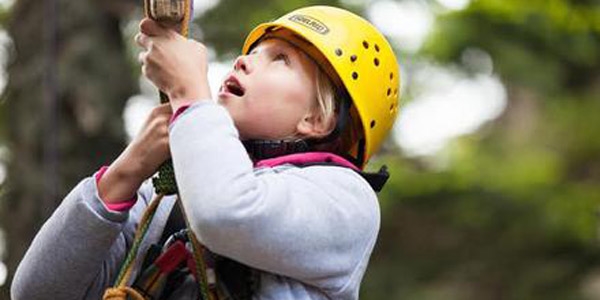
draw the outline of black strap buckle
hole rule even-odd
[[[390,176],[388,169],[386,165],[383,165],[378,172],[374,173],[360,172],[361,176],[367,181],[376,192],[380,192]]]

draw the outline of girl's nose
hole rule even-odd
[[[240,55],[235,61],[234,66],[234,70],[239,71],[241,71],[247,74],[248,73],[252,70],[251,69],[249,63],[249,57],[246,55]]]

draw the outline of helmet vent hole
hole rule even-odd
[[[378,51],[379,53],[380,49],[379,46],[376,44],[375,43],[374,47],[377,53]]]
[[[356,55],[352,55],[350,58],[351,62],[355,62],[357,60],[357,56]]]
[[[353,72],[352,74],[352,78],[355,80],[358,79],[358,73],[357,72]]]
[[[335,51],[335,54],[338,56],[342,56],[343,53],[341,49],[339,48],[338,47]]]
[[[391,72],[390,75],[390,80],[392,80],[394,76],[393,72]]]
[[[370,123],[370,128],[374,128],[376,124],[375,120],[372,120]]]
[[[397,96],[398,92],[397,88],[395,89],[394,90],[394,96]]]
[[[378,58],[375,58],[374,60],[374,64],[375,66],[379,66],[380,62]]]
[[[387,96],[390,96],[391,94],[391,88],[388,88],[387,91]]]
[[[368,49],[369,47],[369,45],[367,41],[363,41],[362,44],[365,49]]]
[[[394,107],[394,104],[391,104],[390,107],[390,111],[393,111]]]

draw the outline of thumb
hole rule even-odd
[[[149,36],[163,36],[168,35],[169,31],[169,30],[163,27],[157,22],[149,18],[144,18],[140,23],[139,28],[140,26],[140,32]]]

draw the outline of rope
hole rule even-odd
[[[173,165],[171,159],[161,164],[158,170],[158,174],[156,177],[152,178],[152,182],[156,193],[159,194],[172,195],[178,193],[177,184],[175,179]]]
[[[196,270],[196,275],[198,284],[202,299],[212,300],[215,298],[209,286],[208,281],[208,277],[206,271],[207,270],[205,261],[204,260],[204,246],[197,240],[196,236],[191,229],[189,222],[184,209],[183,204],[180,198],[178,198],[178,202],[181,207],[185,222],[188,229],[187,234],[192,246],[192,252]]]
[[[165,195],[170,195],[178,193],[172,161],[168,160],[159,167],[158,176],[152,179],[156,195],[144,213],[134,237],[134,242],[121,268],[114,287],[106,290],[104,295],[103,300],[122,300],[127,299],[140,300],[144,300],[143,296],[133,288],[126,286],[129,281],[133,271],[135,259],[138,253],[140,245],[146,235],[159,204]],[[197,239],[192,230],[188,230],[188,237],[191,242],[193,255],[196,271],[196,278],[199,285],[200,294],[203,300],[212,300],[216,298],[214,294],[209,287],[204,258],[204,248]],[[184,0],[184,14],[179,33],[187,38],[189,34],[189,23],[191,19],[193,6],[192,0]],[[151,17],[151,5],[163,0],[144,0],[145,11],[146,17]],[[177,202],[181,206],[187,229],[191,228],[180,198],[178,197]],[[169,102],[168,96],[160,90],[160,97],[161,103]],[[159,5],[167,5],[166,2],[160,2]]]
[[[147,232],[151,222],[156,212],[158,206],[164,195],[159,193],[154,199],[147,208],[143,215],[138,228],[134,237],[134,241],[132,246],[122,266],[119,274],[115,283],[115,286],[120,287],[124,287],[129,280],[131,275],[135,259],[140,246]]]
[[[166,195],[178,194],[178,191],[173,168],[172,161],[168,160],[159,167],[158,173],[159,175],[152,180],[157,194],[163,193]],[[192,0],[183,0],[184,10],[183,18],[180,22],[181,26],[179,29],[180,34],[185,37],[189,37],[189,26],[192,16],[193,5]],[[160,5],[162,4],[155,4],[162,0],[144,0],[146,17],[152,18],[151,8],[152,4]],[[160,103],[166,103],[170,101],[169,97],[164,92],[160,91]],[[166,3],[161,5],[167,5]]]
[[[110,288],[106,290],[104,295],[103,300],[122,300],[128,298],[122,298],[129,295],[132,296],[133,300],[144,299],[138,292],[127,286],[132,274],[134,266],[134,262],[142,242],[147,233],[149,227],[160,203],[165,194],[157,194],[145,211],[137,231],[134,237],[134,242],[122,266],[116,281],[114,288]],[[198,240],[192,230],[188,230],[188,237],[191,241],[193,257],[196,269],[196,276],[201,296],[203,300],[213,300],[215,297],[209,286],[206,270],[206,265],[204,261],[204,248]],[[180,199],[178,196],[177,203],[181,206],[187,228],[191,228]],[[133,290],[137,296],[131,294]]]
[[[132,300],[146,300],[143,296],[134,289],[129,287],[122,287],[118,288],[110,288],[106,290],[104,295],[103,300],[125,300],[123,299]]]

